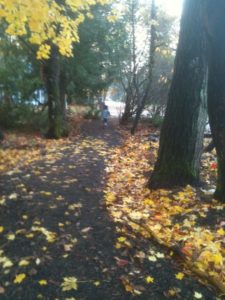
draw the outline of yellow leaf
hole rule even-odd
[[[138,220],[140,220],[143,216],[140,212],[134,211],[130,213],[130,215],[131,219]]]
[[[157,260],[157,258],[156,257],[152,255],[153,256],[148,256],[148,260],[154,262],[158,261]]]
[[[194,297],[197,299],[201,299],[202,298],[202,294],[197,292],[194,292]]]
[[[26,277],[26,274],[22,273],[17,275],[16,276],[14,280],[15,285],[16,284],[20,284]]]
[[[8,234],[7,237],[8,240],[14,240],[15,239],[15,235],[13,234]]]
[[[2,267],[5,268],[11,268],[13,265],[12,261],[9,259],[5,257],[5,259],[4,259]]]
[[[115,246],[116,249],[118,249],[122,248],[122,245],[121,244],[117,242]]]
[[[57,202],[58,201],[61,201],[65,199],[60,195],[56,197]]]
[[[217,230],[217,233],[222,236],[223,235],[225,235],[225,232],[223,228],[219,228],[221,229]]]
[[[146,282],[149,283],[153,283],[154,282],[154,278],[150,276],[147,276],[146,278]]]
[[[29,238],[29,239],[34,237],[34,234],[32,233],[30,233],[25,235],[27,236],[25,237]]]
[[[95,286],[99,286],[100,285],[100,281],[95,281],[94,284]]]
[[[62,290],[63,291],[77,290],[78,286],[77,285],[77,278],[73,277],[65,277],[64,280],[65,281],[61,284]]]
[[[22,259],[19,263],[18,265],[21,266],[26,266],[30,264],[30,262],[24,259]]]
[[[156,255],[157,258],[164,258],[165,256],[163,253],[157,252]]]
[[[106,198],[107,202],[113,202],[117,199],[116,198],[115,194],[114,194],[110,192],[108,194],[107,192]]]
[[[53,194],[51,192],[43,191],[42,191],[39,193],[45,196],[51,196]]]
[[[0,232],[1,234],[4,230],[4,227],[2,226],[0,226]]]
[[[120,236],[122,237],[117,238],[118,242],[121,242],[122,243],[126,241],[126,237],[124,237]]]
[[[183,279],[184,275],[184,274],[180,272],[176,274],[176,279],[181,280]]]
[[[47,281],[43,279],[38,281],[40,285],[47,285]]]
[[[213,258],[215,258],[212,260],[216,263],[215,264],[219,265],[217,264],[221,265],[223,262],[223,258],[221,254],[220,253],[216,253],[218,254],[215,254]]]

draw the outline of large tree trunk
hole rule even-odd
[[[181,21],[181,27],[178,47],[175,62],[174,74],[170,90],[166,112],[161,132],[159,152],[157,161],[149,183],[151,188],[156,188],[163,187],[168,188],[174,186],[183,186],[187,184],[196,184],[199,180],[199,164],[196,160],[200,161],[197,154],[199,151],[199,147],[196,142],[199,135],[199,116],[203,92],[205,88],[206,65],[205,54],[205,40],[201,16],[202,2],[194,0],[186,0]]]
[[[46,137],[51,138],[61,138],[64,134],[64,130],[62,113],[62,109],[60,101],[60,88],[59,84],[60,72],[60,64],[58,51],[57,47],[52,45],[52,50],[50,58],[46,61],[43,70],[44,72],[45,82],[48,98],[48,110],[49,124],[49,128]]]
[[[209,67],[208,90],[208,109],[209,119],[213,140],[216,148],[218,163],[218,170],[217,183],[215,195],[215,198],[225,202],[225,5],[224,0],[217,0],[215,4],[208,0],[206,3],[206,27],[208,39],[209,55]]]

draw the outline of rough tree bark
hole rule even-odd
[[[124,111],[120,120],[120,124],[122,125],[126,125],[129,121],[132,116],[132,111],[131,104],[132,100],[130,96],[127,91],[127,93],[126,98]]]
[[[60,87],[59,83],[60,77],[60,64],[58,51],[57,47],[52,45],[52,49],[50,57],[45,63],[43,69],[45,79],[45,83],[48,97],[48,112],[49,126],[48,131],[46,135],[47,138],[59,138],[63,136],[65,132],[64,131],[63,120],[62,107],[60,101]]]
[[[209,52],[209,67],[208,90],[208,108],[209,120],[213,139],[217,154],[218,165],[217,184],[214,197],[224,202],[225,202],[225,4],[224,0],[217,0],[215,4],[211,1],[207,0],[205,8],[205,23]]]
[[[199,126],[200,110],[205,93],[204,92],[206,84],[206,60],[205,41],[202,18],[202,1],[190,0],[186,0],[181,21],[181,27],[178,46],[175,61],[175,66],[173,78],[170,90],[166,112],[161,132],[159,152],[157,161],[149,183],[150,188],[157,188],[161,187],[168,188],[174,186],[183,186],[187,184],[196,184],[199,180],[199,146],[196,139],[201,135]]]

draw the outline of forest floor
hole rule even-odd
[[[127,300],[131,299],[150,300],[173,299],[205,299],[209,300],[223,299],[218,290],[204,278],[200,278],[187,265],[182,256],[176,255],[174,247],[161,242],[168,233],[162,232],[155,236],[144,232],[139,224],[149,225],[145,222],[148,209],[154,213],[155,208],[151,199],[144,197],[147,208],[140,210],[141,192],[137,189],[131,190],[124,180],[140,188],[144,183],[143,178],[135,173],[139,163],[147,179],[146,162],[142,160],[142,152],[135,153],[135,149],[149,153],[149,147],[144,143],[149,142],[146,131],[131,139],[112,122],[107,128],[103,129],[99,121],[84,121],[79,134],[64,140],[43,142],[37,137],[30,138],[28,142],[21,138],[17,149],[13,149],[12,143],[19,137],[8,138],[0,150],[0,263],[1,267],[0,278],[0,299],[13,300],[53,299],[66,300]],[[224,207],[215,202],[216,209],[209,215],[199,221],[203,227],[207,229],[209,243],[215,241],[210,236],[210,228],[222,224],[218,236],[225,238],[221,229],[224,225]],[[222,275],[221,259],[217,254],[217,264],[207,256],[212,275],[216,268],[218,274]],[[164,221],[158,213],[153,215],[157,233]],[[189,256],[198,254],[186,243],[181,251]],[[177,224],[185,220],[181,210],[181,221],[174,212],[176,223],[170,222],[181,233]],[[194,224],[185,217],[187,229],[189,233]],[[189,187],[180,195],[180,199],[186,193],[194,199]],[[134,174],[139,181],[133,181],[129,163],[135,170]],[[136,197],[138,207],[131,203],[130,195]],[[153,159],[151,155],[156,151],[156,146],[153,142],[152,153],[147,159]],[[210,208],[206,198],[204,212]],[[187,211],[188,216],[198,212],[193,212]],[[161,197],[166,202],[167,195]],[[185,235],[185,227],[181,235]],[[137,148],[142,144],[142,149]]]

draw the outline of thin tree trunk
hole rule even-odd
[[[68,127],[66,117],[66,86],[67,80],[66,75],[64,71],[61,71],[60,74],[60,81],[59,85],[60,89],[60,100],[61,110],[62,120],[63,132],[63,136],[67,136],[68,134]]]
[[[153,172],[150,179],[150,188],[157,188],[161,187],[168,188],[174,186],[183,186],[187,184],[195,184],[199,182],[199,147],[197,141],[199,137],[199,120],[200,110],[202,103],[202,94],[205,89],[206,75],[205,43],[204,32],[201,18],[202,2],[194,0],[186,0],[181,22],[181,28],[178,47],[175,62],[174,74],[170,90],[166,112],[161,132],[158,158]]]
[[[151,19],[152,25],[151,23],[150,38],[150,46],[149,63],[148,82],[146,90],[143,95],[141,99],[138,99],[139,101],[136,114],[135,117],[131,130],[131,134],[134,134],[138,125],[141,115],[145,107],[147,101],[150,95],[149,95],[152,83],[153,70],[155,58],[155,52],[156,32],[155,22],[156,18],[156,11],[155,0],[152,0],[151,7]],[[139,92],[138,95],[139,97]]]
[[[0,142],[4,140],[4,136],[3,131],[0,130]]]
[[[123,112],[120,122],[121,125],[126,125],[132,116],[131,109],[131,98],[129,94],[128,93],[127,91],[126,98],[124,112]]]
[[[122,125],[126,125],[131,117],[132,117],[133,105],[135,102],[135,98],[137,98],[138,92],[136,88],[137,86],[137,65],[136,44],[136,21],[137,23],[136,16],[137,2],[136,0],[132,0],[131,3],[131,17],[130,21],[131,31],[131,54],[130,52],[131,58],[129,68],[128,87],[126,88],[122,81],[122,83],[124,90],[126,94],[126,98],[124,111],[121,118],[120,123]]]
[[[225,202],[225,85],[225,30],[224,32],[225,24],[225,5],[224,0],[217,0],[215,4],[208,0],[206,3],[206,27],[208,39],[209,55],[209,68],[208,91],[208,107],[209,121],[217,154],[218,166],[217,183],[215,195],[215,198]]]

